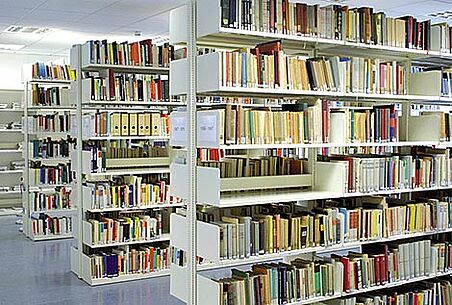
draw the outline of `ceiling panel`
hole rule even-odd
[[[46,1],[47,0],[1,0],[1,5],[2,9],[6,7],[14,7],[29,8],[29,9],[37,7]]]
[[[31,23],[35,21],[48,22],[55,25],[55,21],[72,22],[77,21],[89,15],[86,13],[68,12],[64,11],[45,9],[40,8],[32,11],[24,18],[23,22]]]
[[[2,6],[0,10],[0,14],[1,16],[18,17],[22,17],[26,15],[26,14],[30,12],[30,9],[19,7],[4,7]]]
[[[87,13],[92,13],[103,8],[112,4],[118,0],[76,0],[78,1],[70,0],[47,0],[39,9],[48,9],[64,11],[68,12]]]

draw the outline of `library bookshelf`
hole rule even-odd
[[[23,127],[24,131],[23,154],[25,161],[23,184],[24,188],[22,196],[24,212],[23,233],[33,241],[41,241],[73,238],[73,217],[76,211],[75,203],[70,199],[66,189],[70,192],[71,186],[70,174],[67,168],[70,164],[69,155],[55,157],[47,150],[52,144],[67,140],[71,131],[65,126],[56,126],[56,121],[50,122],[52,116],[70,117],[70,113],[73,109],[68,106],[68,96],[72,82],[69,78],[53,78],[49,76],[45,78],[30,78],[24,80],[24,114]],[[58,92],[58,98],[55,96],[46,100],[38,95],[45,92]],[[31,65],[24,65],[24,71],[30,69],[25,75],[31,74]],[[60,167],[66,167],[65,173],[62,172]],[[64,181],[58,178],[65,175]]]
[[[0,206],[5,208],[22,207],[21,192],[21,186],[22,168],[18,162],[23,162],[22,151],[22,145],[18,145],[23,142],[23,134],[21,125],[21,121],[23,116],[23,106],[21,102],[23,91],[19,90],[0,90],[0,95],[1,103],[4,108],[0,108],[0,122],[2,126],[0,130],[0,154],[2,171],[0,171],[2,182],[0,186]]]
[[[236,269],[249,271],[249,265],[269,263],[263,267],[272,270],[272,262],[290,263],[302,258],[306,261],[313,261],[317,254],[333,254],[353,250],[363,255],[368,246],[429,239],[433,236],[448,236],[452,227],[449,222],[441,230],[405,231],[389,236],[382,235],[337,243],[308,246],[295,249],[265,251],[259,254],[247,252],[257,239],[250,240],[240,229],[247,217],[252,216],[258,218],[267,204],[266,216],[276,217],[277,211],[272,216],[269,206],[293,203],[293,207],[302,206],[305,213],[313,213],[317,201],[325,200],[343,202],[370,197],[384,196],[410,199],[418,193],[435,194],[452,190],[449,161],[445,161],[445,181],[422,186],[410,184],[407,188],[400,185],[368,187],[352,190],[349,185],[357,176],[345,176],[340,160],[334,163],[320,161],[320,157],[339,151],[345,156],[366,152],[370,154],[402,151],[408,155],[413,147],[420,147],[431,152],[437,148],[445,152],[445,160],[449,160],[449,139],[441,135],[442,114],[421,115],[413,113],[414,105],[440,105],[438,109],[448,106],[451,100],[440,93],[432,95],[430,91],[410,93],[411,66],[448,66],[452,57],[450,50],[439,51],[372,44],[304,35],[265,32],[222,26],[225,18],[221,1],[197,0],[184,7],[173,10],[170,15],[170,29],[171,43],[188,46],[188,58],[171,62],[171,94],[188,96],[187,110],[171,115],[171,144],[183,147],[186,159],[173,161],[170,167],[172,179],[171,193],[187,200],[187,208],[171,215],[170,241],[178,258],[171,265],[171,294],[188,304],[225,304],[223,285],[229,285],[230,278],[214,278],[204,271],[219,269],[227,270],[235,267],[232,272],[236,281],[246,283],[258,273],[233,273]],[[392,141],[350,141],[346,140],[329,143],[327,139],[332,133],[331,128],[323,140],[285,141],[264,138],[248,142],[248,134],[239,134],[242,122],[238,117],[239,113],[252,116],[252,111],[277,112],[279,107],[284,111],[310,111],[305,108],[294,110],[284,104],[293,104],[293,100],[310,101],[318,100],[341,101],[349,106],[344,112],[365,111],[366,107],[391,104],[401,105],[396,115],[398,134]],[[312,58],[345,57],[363,57],[401,64],[407,69],[404,78],[405,91],[401,94],[354,90],[302,90],[290,88],[272,88],[255,82],[252,70],[256,68],[247,55],[260,53],[259,47],[276,41],[285,49],[300,55],[308,61]],[[289,150],[295,155],[298,150],[306,161],[302,173],[281,176],[264,174],[251,177],[241,173],[227,178],[228,171],[220,166],[227,159],[240,168],[232,159],[249,159]],[[317,303],[450,276],[450,267],[355,290],[308,297],[303,299],[276,301],[296,305]],[[232,104],[228,106],[211,103],[197,103],[197,96],[269,99],[281,99],[277,106]],[[237,239],[236,258],[225,257],[226,241],[235,235]],[[223,157],[205,160],[205,166],[199,166],[195,160],[202,157],[201,150],[220,152]],[[199,56],[196,47],[218,49]],[[231,63],[222,52],[234,49]],[[197,131],[196,143],[187,130]],[[257,66],[266,64],[256,54]],[[325,128],[321,119],[314,128]],[[363,172],[361,177],[370,176],[375,172]],[[345,172],[361,171],[358,166]],[[385,172],[383,180],[390,177],[391,173]],[[178,233],[188,231],[187,237]],[[229,4],[243,1],[225,1]],[[228,132],[235,135],[228,139]],[[212,166],[208,162],[221,164]],[[226,107],[225,113],[219,106]],[[200,256],[204,261],[198,264]],[[231,284],[232,289],[239,287]]]
[[[72,152],[71,157],[76,178],[74,185],[74,196],[77,202],[77,229],[75,235],[78,244],[71,248],[71,270],[81,279],[92,286],[96,286],[170,275],[166,262],[170,255],[168,246],[169,240],[169,211],[183,205],[179,202],[172,201],[166,191],[169,174],[170,154],[167,144],[169,139],[164,121],[166,114],[173,108],[184,104],[167,98],[148,100],[149,96],[137,97],[135,91],[130,90],[122,96],[107,89],[109,96],[100,96],[102,91],[95,91],[97,87],[91,85],[96,79],[103,79],[107,83],[115,78],[123,78],[132,81],[141,80],[145,81],[155,77],[168,80],[169,68],[164,66],[156,66],[109,64],[91,63],[89,42],[83,45],[75,45],[71,50],[71,64],[77,75],[73,105],[75,106],[74,119],[76,127],[72,130],[77,139],[77,149]],[[151,155],[152,150],[166,149],[165,154]],[[122,228],[113,232],[112,227],[102,224],[108,222]],[[115,274],[111,274],[113,265],[109,262],[115,254]],[[118,270],[118,259],[123,261],[122,270]],[[107,229],[110,237],[105,239],[98,237],[102,234],[107,235]],[[125,88],[125,84],[116,84],[120,91]],[[140,260],[152,263],[141,266]],[[140,151],[150,151],[144,155],[139,155]],[[115,134],[116,127],[123,130]],[[133,230],[141,235],[129,234]]]

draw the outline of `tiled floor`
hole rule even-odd
[[[69,252],[72,240],[33,243],[24,237],[22,233],[18,233],[18,226],[14,224],[17,218],[13,216],[0,217],[0,305],[74,305],[79,304],[88,305],[92,304],[109,305],[182,305],[183,303],[169,295],[169,277],[137,281],[120,284],[108,285],[100,287],[91,287],[81,281],[70,271]]]

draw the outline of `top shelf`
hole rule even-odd
[[[110,69],[115,72],[130,73],[137,73],[154,74],[152,73],[159,74],[169,74],[169,68],[167,67],[140,66],[121,65],[103,64],[87,64],[82,67],[82,71],[89,71],[91,72]]]
[[[26,81],[31,84],[71,84],[72,81],[71,80],[67,80],[49,79],[33,79]]]
[[[394,60],[411,60],[419,63],[441,65],[451,65],[452,54],[424,50],[382,45],[378,45],[342,40],[330,39],[314,36],[304,36],[291,34],[275,33],[222,27],[222,13],[219,0],[198,0],[196,21],[197,19],[197,43],[199,47],[214,47],[232,49],[248,47],[252,47],[258,44],[274,40],[281,40],[285,50],[289,50],[293,53],[305,54],[310,51],[317,50],[317,55],[365,56],[383,59]],[[172,11],[170,16],[171,20],[170,25],[170,30],[171,44],[185,44],[188,40],[188,34],[185,22],[187,15],[187,7],[182,7]]]

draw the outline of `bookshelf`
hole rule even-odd
[[[23,135],[21,122],[24,110],[22,104],[23,92],[18,90],[0,90],[0,95],[2,107],[0,110],[0,123],[2,126],[0,129],[0,160],[1,158],[0,166],[2,169],[0,173],[2,181],[0,195],[0,206],[4,208],[22,207],[21,192],[21,185],[23,164],[22,147]]]
[[[224,7],[237,3],[238,23],[247,21],[247,5],[251,5],[251,10],[258,9],[257,1],[219,1],[197,0],[170,13],[170,43],[188,46],[188,58],[173,61],[170,68],[170,94],[187,96],[187,110],[172,112],[170,144],[182,148],[180,157],[170,165],[172,194],[184,198],[188,206],[171,215],[170,241],[174,252],[171,268],[171,294],[188,304],[229,304],[226,295],[240,302],[254,304],[243,296],[257,278],[266,278],[265,289],[278,293],[275,299],[264,301],[288,304],[311,304],[370,293],[389,288],[401,289],[408,284],[450,277],[451,267],[432,264],[432,270],[349,291],[341,286],[339,291],[324,293],[330,279],[344,281],[342,261],[358,257],[361,263],[374,254],[373,249],[387,248],[376,255],[391,253],[393,247],[414,247],[433,238],[432,247],[425,251],[436,263],[436,245],[450,238],[451,223],[448,219],[441,227],[421,231],[405,228],[396,234],[353,238],[330,244],[323,242],[304,247],[286,247],[287,234],[282,226],[293,220],[292,215],[325,215],[338,208],[357,207],[377,216],[384,210],[368,210],[376,206],[357,205],[376,198],[399,198],[401,205],[421,204],[419,196],[442,196],[451,190],[449,120],[446,109],[450,101],[437,81],[442,81],[440,72],[435,74],[436,82],[429,82],[411,66],[447,66],[452,52],[436,45],[436,32],[430,33],[434,47],[421,48],[368,43],[281,31],[265,32],[238,26],[224,26]],[[326,62],[331,58],[339,57],[345,61],[360,57],[378,63],[375,71],[381,68],[380,61],[399,65],[406,74],[400,77],[404,89],[396,93],[391,89],[375,90],[378,81],[365,89],[321,89],[321,72],[328,80],[329,68],[303,76],[311,81],[308,89],[294,88],[281,72],[280,49],[275,48],[278,43],[287,54],[297,53],[297,58],[284,57],[283,66],[293,60]],[[308,296],[282,296],[288,293],[271,284],[272,272],[292,276],[284,270],[292,270],[312,263],[312,270],[324,264],[342,271],[319,283],[320,290]],[[286,174],[270,174],[263,169],[255,176],[244,173],[259,160],[270,160],[274,157],[303,159],[302,172]],[[241,104],[218,105],[198,102],[197,97],[268,98],[282,99],[277,107],[246,107]],[[434,181],[408,164],[428,164],[435,159]],[[316,231],[340,232],[330,228],[328,220],[317,227],[306,225],[313,233],[303,233],[312,237]],[[279,107],[284,112],[301,111],[304,118],[278,117]],[[249,253],[249,248],[262,243],[280,248]],[[370,112],[391,105],[389,110],[369,119],[363,119]],[[351,115],[350,120],[331,127],[332,118]],[[369,235],[375,223],[365,225],[360,222],[358,226]],[[196,47],[219,48],[201,55],[196,51]],[[435,111],[428,107],[418,112],[415,105],[440,105]],[[268,224],[262,232],[247,221]],[[202,272],[222,268],[221,277]],[[388,216],[383,216],[380,229],[388,228]],[[258,54],[267,47],[275,49],[261,58]],[[419,89],[419,81],[432,89]],[[295,78],[298,72],[292,70],[286,74]],[[289,231],[289,236],[299,236],[299,231]],[[331,79],[341,79],[342,75],[333,73]],[[289,7],[289,3],[282,0],[283,10]],[[278,64],[266,66],[273,58]],[[356,130],[370,126],[364,133]],[[308,105],[294,110],[302,102]],[[415,159],[404,162],[406,155]],[[334,10],[338,7],[332,5],[325,8]],[[370,282],[376,279],[366,273]],[[382,125],[374,124],[383,117]],[[251,18],[259,18],[254,11]],[[339,102],[346,106],[332,106]],[[174,232],[188,232],[186,236]],[[275,120],[290,122],[285,125]],[[449,199],[440,198],[441,204]],[[389,161],[389,168],[382,164]],[[346,232],[350,234],[349,223]]]
[[[73,79],[68,66],[37,63],[30,65],[24,65],[24,94],[25,98],[24,113],[24,131],[23,154],[25,159],[23,204],[24,210],[24,234],[33,241],[41,241],[73,238],[73,217],[76,211],[76,204],[72,198],[72,178],[70,172],[71,161],[68,154],[74,147],[74,142],[70,136],[69,118],[74,109],[69,106],[69,94]],[[41,72],[39,79],[36,70]],[[62,74],[50,74],[57,71]],[[35,69],[38,65],[41,69]]]
[[[71,64],[77,76],[74,102],[75,110],[73,131],[77,139],[77,148],[71,155],[75,175],[74,194],[78,204],[76,230],[77,245],[71,248],[71,270],[81,279],[92,286],[102,285],[165,276],[169,274],[167,262],[170,255],[169,244],[169,214],[172,209],[183,206],[178,200],[168,194],[171,152],[168,145],[168,113],[175,107],[182,106],[182,102],[170,99],[167,88],[169,71],[168,65],[170,46],[152,47],[152,52],[168,52],[163,62],[143,63],[149,60],[147,55],[135,63],[120,63],[128,58],[132,60],[133,55],[123,57],[112,49],[121,48],[114,42],[92,41],[82,45],[75,45],[71,50]],[[92,58],[98,55],[90,51],[98,48],[111,50],[112,58]],[[141,47],[143,52],[151,49],[147,39]]]

